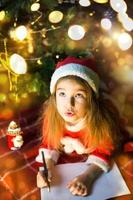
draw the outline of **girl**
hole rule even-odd
[[[52,169],[56,163],[75,162],[84,162],[89,167],[81,175],[76,177],[68,183],[67,187],[73,195],[86,196],[91,192],[92,185],[97,178],[104,172],[108,171],[110,167],[110,163],[109,162],[112,154],[117,148],[120,130],[117,118],[117,114],[107,99],[104,99],[99,92],[99,88],[100,82],[99,77],[96,71],[94,60],[90,58],[79,59],[74,57],[68,57],[57,64],[56,69],[51,78],[50,87],[51,96],[45,104],[45,110],[43,116],[43,124],[42,129],[43,137],[42,144],[39,150],[39,154],[36,158],[36,162],[42,163],[42,159],[41,152],[44,152],[49,173],[49,181],[52,181]],[[40,188],[47,186],[47,182],[40,171],[37,175],[37,186]]]

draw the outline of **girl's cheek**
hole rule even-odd
[[[83,106],[87,106],[87,101],[83,99],[80,99],[77,101],[74,102],[78,104],[76,105]]]
[[[59,107],[65,104],[65,101],[61,100],[63,99],[58,99],[57,102],[57,104]]]

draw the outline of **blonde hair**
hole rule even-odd
[[[107,150],[112,148],[112,146],[117,146],[120,133],[119,124],[118,119],[119,119],[117,111],[114,108],[108,101],[103,99],[103,98],[100,94],[98,98],[97,98],[95,94],[90,87],[87,82],[80,78],[75,76],[69,76],[62,78],[57,82],[56,87],[60,80],[64,79],[73,79],[84,86],[88,92],[88,106],[87,121],[88,119],[85,129],[82,131],[84,132],[82,140],[85,146],[89,149],[96,149],[97,147],[107,149]],[[49,148],[53,148],[58,149],[58,148],[60,144],[60,140],[63,136],[63,131],[65,126],[65,122],[59,114],[56,107],[56,100],[55,93],[50,96],[48,100],[44,105],[43,121],[42,128],[43,138],[43,142],[47,141],[48,145]]]

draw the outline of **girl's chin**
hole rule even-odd
[[[64,118],[64,121],[69,125],[73,125],[77,124],[78,120],[79,119],[71,119],[73,118],[69,119],[71,118],[67,119],[69,118]]]

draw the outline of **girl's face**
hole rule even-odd
[[[87,102],[88,94],[87,89],[84,88],[82,84],[78,83],[78,81],[71,79],[66,79],[64,80],[60,80],[56,88],[56,103],[57,109],[62,118],[68,123],[68,124],[73,125],[77,123],[86,115],[88,107],[88,100]]]

